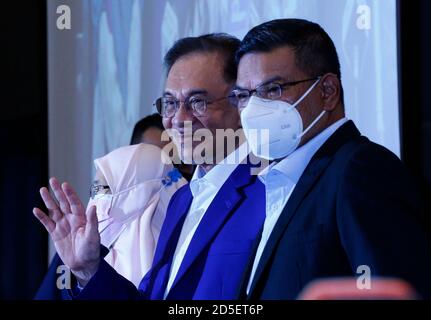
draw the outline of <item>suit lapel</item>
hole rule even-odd
[[[182,227],[192,201],[192,195],[188,184],[176,192],[180,192],[174,200],[169,206],[169,209],[164,223],[161,230],[153,261],[153,268],[162,263],[173,256]]]
[[[179,281],[189,269],[199,256],[211,243],[232,213],[234,208],[244,199],[244,195],[239,190],[256,178],[250,175],[250,170],[251,166],[247,164],[240,164],[234,171],[221,188],[205,213],[192,239],[179,269],[171,289],[171,293]]]
[[[339,128],[323,145],[313,157],[298,182],[279,218],[270,236],[263,252],[254,276],[250,292],[250,297],[253,298],[252,294],[258,280],[262,274],[266,265],[271,257],[273,251],[296,212],[298,207],[328,166],[333,156],[338,149],[349,140],[355,137],[359,137],[360,133],[355,126],[352,121],[349,121]]]

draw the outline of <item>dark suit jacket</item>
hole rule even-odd
[[[332,135],[313,157],[297,184],[271,234],[258,265],[248,299],[295,299],[302,289],[311,281],[318,278],[345,276],[355,276],[358,266],[365,265],[370,266],[371,276],[384,276],[401,278],[411,283],[424,297],[428,297],[431,288],[429,275],[431,270],[429,243],[424,231],[423,214],[414,185],[400,160],[385,148],[371,142],[360,134],[352,121],[348,121]],[[239,293],[240,297],[244,297],[250,273],[246,272]],[[249,264],[249,272],[253,261],[253,257]]]
[[[265,216],[265,193],[263,184],[256,177],[250,175],[251,165],[247,164],[240,164],[229,177],[217,194],[201,221],[191,241],[167,298],[179,300],[188,299],[232,299],[236,297],[238,287],[248,262],[253,252],[253,243],[260,234]],[[165,220],[159,238],[152,267],[139,286],[139,290],[130,282],[117,273],[114,269],[103,260],[97,272],[81,293],[73,298],[80,299],[162,299],[165,291],[174,254],[183,224],[193,198],[188,184],[175,193],[170,202]],[[54,276],[47,277],[39,292],[38,297],[44,299],[51,297],[64,298],[65,289],[59,296],[55,289],[53,291]],[[52,267],[51,273],[55,272],[56,268]]]
[[[48,271],[43,280],[34,298],[36,300],[69,300],[70,297],[66,289],[61,289],[57,287],[57,281],[61,274],[62,273],[57,273],[57,269],[60,265],[64,265],[57,253],[50,264]],[[75,283],[72,284],[75,285]]]

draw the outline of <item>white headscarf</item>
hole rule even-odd
[[[141,280],[151,266],[156,245],[165,216],[168,204],[174,192],[187,182],[173,165],[169,163],[168,157],[157,146],[146,144],[141,144],[119,148],[113,151],[107,155],[94,161],[96,168],[104,177],[112,193],[99,198],[90,200],[88,205],[96,205],[102,244],[111,250],[105,259],[117,272],[138,286]]]

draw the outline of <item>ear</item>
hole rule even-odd
[[[321,92],[321,96],[323,103],[323,109],[327,111],[333,111],[337,106],[340,102],[340,98],[341,88],[340,80],[338,78],[335,74],[329,73],[324,76],[321,80],[321,86],[320,84]]]

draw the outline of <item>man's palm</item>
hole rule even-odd
[[[55,245],[57,252],[62,260],[82,282],[88,281],[97,269],[100,255],[100,237],[98,232],[96,210],[94,206],[89,209],[87,214],[83,205],[72,188],[66,182],[61,186],[55,178],[51,178],[50,185],[58,202],[58,206],[46,187],[40,190],[42,198],[48,210],[48,215],[38,208],[33,209],[34,214],[46,228],[50,235]]]

